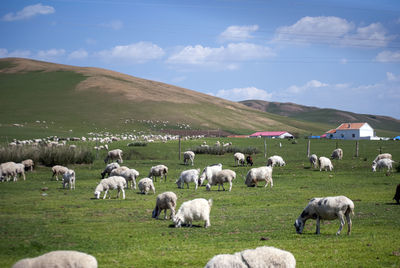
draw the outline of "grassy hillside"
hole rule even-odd
[[[239,102],[245,105],[256,109],[262,111],[279,115],[286,116],[290,118],[307,121],[308,122],[323,123],[332,125],[336,127],[345,122],[366,122],[372,126],[377,131],[377,135],[388,136],[397,136],[400,132],[400,120],[391,117],[363,114],[358,114],[350,112],[332,109],[325,109],[300,105],[292,103],[288,103],[270,102],[258,100],[248,100]]]

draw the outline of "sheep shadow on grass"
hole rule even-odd
[[[182,224],[181,227],[178,228],[191,228],[189,224]],[[203,228],[203,226],[201,225],[197,225],[193,224],[192,227],[193,228]],[[170,228],[175,228],[175,225],[173,224],[171,224],[167,227]]]

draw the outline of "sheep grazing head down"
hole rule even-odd
[[[99,199],[100,197],[101,192],[99,191],[95,191],[94,194],[95,199]]]

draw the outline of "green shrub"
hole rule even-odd
[[[128,144],[127,146],[130,147],[135,146],[139,146],[137,147],[141,146],[143,147],[148,145],[148,143],[146,142],[136,141],[138,142],[133,142]]]

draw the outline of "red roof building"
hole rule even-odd
[[[265,131],[263,132],[256,132],[250,135],[249,137],[259,137],[276,138],[293,138],[293,135],[285,131]]]

